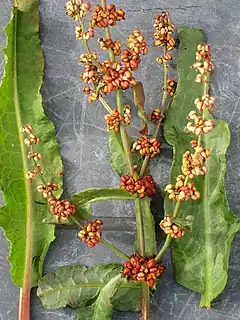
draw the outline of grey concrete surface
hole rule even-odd
[[[46,112],[55,125],[65,167],[65,195],[69,196],[73,193],[89,187],[118,186],[118,178],[112,171],[108,162],[107,151],[107,137],[103,117],[104,112],[100,105],[88,105],[86,97],[81,94],[78,65],[78,56],[81,51],[80,43],[75,40],[72,21],[63,12],[64,0],[40,0],[41,28],[41,39],[46,63],[45,67],[44,83],[42,88],[43,102]],[[240,216],[240,162],[239,158],[240,146],[240,111],[239,107],[240,97],[240,0],[234,0],[167,0],[118,0],[114,2],[127,11],[127,22],[118,24],[113,33],[114,38],[124,39],[133,28],[140,28],[151,45],[153,32],[152,26],[154,17],[163,10],[168,10],[177,26],[185,25],[203,29],[207,32],[208,40],[213,46],[213,59],[216,65],[216,69],[212,78],[212,91],[217,97],[218,105],[215,113],[216,117],[225,119],[230,125],[232,139],[228,154],[228,168],[226,178],[227,194],[231,210]],[[238,235],[234,242],[231,256],[229,280],[226,290],[217,300],[210,311],[198,308],[199,295],[176,284],[170,262],[170,254],[164,257],[167,269],[160,287],[152,301],[152,320],[165,320],[169,319],[180,320],[240,320],[240,239]],[[57,237],[48,254],[45,265],[45,272],[53,270],[60,266],[72,263],[82,263],[90,266],[94,263],[116,261],[115,256],[105,248],[89,250],[79,242],[73,229],[57,228]],[[125,202],[109,202],[94,206],[94,216],[104,216],[107,226],[105,234],[108,239],[130,254],[134,235],[134,223],[131,205]],[[2,232],[0,234],[0,320],[17,320],[17,302],[19,291],[10,280],[9,267],[7,259],[9,247]],[[145,58],[138,74],[145,87],[147,106],[148,108],[158,105],[161,85],[161,70],[155,65],[155,58],[158,54],[157,50],[152,50]],[[34,291],[32,293],[31,320],[40,320],[75,319],[74,313],[71,309],[59,310],[44,310]],[[157,183],[162,187],[167,183],[171,161],[171,151],[166,145],[160,158],[153,161],[152,172]],[[8,21],[11,7],[11,0],[0,0],[0,47],[4,48],[5,42],[4,27]],[[122,313],[115,312],[114,319],[131,320],[140,319],[140,314]],[[4,63],[2,53],[0,59],[0,77],[3,70]],[[130,102],[132,95],[128,92],[125,97],[126,102]],[[162,206],[159,199],[158,208]],[[110,98],[110,104],[115,102]]]

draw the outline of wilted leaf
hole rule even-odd
[[[82,220],[86,220],[90,219],[91,215],[91,205],[97,202],[103,201],[114,200],[132,200],[136,199],[136,195],[132,195],[128,192],[122,189],[118,188],[90,188],[76,194],[72,195],[72,201],[76,206],[77,210],[74,216],[77,220],[81,221]],[[58,223],[56,217],[48,215],[44,220],[44,223]],[[71,224],[73,223],[71,219],[62,220],[62,224]]]
[[[12,280],[19,286],[23,287],[24,279],[26,280],[25,287],[27,292],[29,288],[28,282],[30,279],[30,286],[36,286],[42,271],[43,262],[49,246],[54,238],[54,226],[49,226],[42,223],[43,218],[48,214],[48,207],[40,204],[43,200],[41,196],[36,190],[36,186],[40,183],[38,179],[31,184],[26,183],[26,171],[34,168],[27,159],[27,149],[24,144],[20,131],[21,126],[29,123],[34,127],[34,132],[40,139],[40,144],[36,146],[36,151],[42,154],[42,163],[47,181],[58,183],[59,187],[58,196],[62,191],[62,185],[61,178],[56,178],[57,173],[63,171],[53,124],[49,121],[43,111],[41,95],[39,91],[42,83],[43,67],[43,58],[38,35],[39,24],[38,7],[38,1],[34,0],[19,1],[19,7],[13,9],[11,19],[6,29],[7,47],[4,51],[6,64],[4,77],[0,89],[1,116],[0,121],[0,183],[6,206],[0,209],[0,224],[3,228],[6,236],[11,243],[10,256]]]
[[[38,295],[40,297],[45,308],[52,309],[61,308],[66,306],[70,306],[74,308],[79,308],[83,309],[92,305],[96,302],[99,295],[112,278],[120,274],[122,267],[120,264],[107,264],[105,265],[95,265],[90,268],[80,265],[75,265],[67,267],[61,267],[56,272],[45,275],[39,282]],[[139,290],[139,283],[122,279],[122,282],[115,295],[111,298],[114,309],[120,310],[133,311],[139,310],[140,293]]]
[[[137,82],[135,86],[133,88],[134,100],[134,104],[138,109],[138,115],[142,122],[142,129],[138,132],[143,135],[147,135],[148,134],[147,117],[144,109],[145,105],[145,99],[144,88],[142,82]]]
[[[210,307],[211,301],[223,291],[227,281],[229,257],[232,240],[239,227],[239,221],[229,210],[224,187],[224,178],[226,167],[226,160],[225,156],[230,140],[229,130],[226,122],[222,120],[215,120],[216,127],[212,132],[204,137],[203,142],[205,146],[211,150],[212,154],[206,164],[209,172],[206,176],[202,176],[197,179],[196,185],[201,194],[201,198],[198,202],[190,201],[183,202],[181,206],[181,217],[192,215],[194,218],[193,222],[192,233],[188,233],[180,240],[173,241],[173,262],[177,281],[182,285],[186,287],[202,293],[201,306]],[[190,111],[195,108],[194,103],[195,98],[203,96],[203,85],[199,84],[194,81],[196,74],[190,67],[195,60],[195,55],[197,44],[202,43],[206,41],[203,31],[186,28],[182,28],[179,32],[180,46],[180,55],[178,63],[178,74],[179,78],[177,90],[172,103],[168,110],[164,127],[165,139],[174,147],[174,159],[171,174],[171,182],[174,183],[176,176],[180,174],[183,152],[190,148],[189,143],[192,137],[186,135],[184,128],[186,124],[186,117]],[[174,203],[170,200],[166,200],[165,206],[167,214],[172,212]]]

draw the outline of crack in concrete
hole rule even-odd
[[[156,10],[162,11],[179,10],[193,9],[198,8],[202,8],[202,6],[198,5],[191,5],[189,6],[184,7],[168,8],[157,8],[159,7],[153,8],[149,8],[134,10],[128,10],[128,13],[142,12],[147,11],[145,12],[154,11],[158,11]]]

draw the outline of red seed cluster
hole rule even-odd
[[[138,68],[141,61],[140,55],[134,52],[128,51],[130,50],[125,49],[122,54],[121,59],[122,63],[124,64],[126,68],[132,70],[132,71],[136,71]]]
[[[61,223],[62,219],[66,219],[71,217],[76,211],[76,206],[69,201],[67,200],[58,200],[55,198],[50,198],[48,201],[49,206],[50,210],[50,213],[56,216],[59,223]]]
[[[105,85],[101,88],[101,92],[107,93],[120,89],[125,90],[136,85],[136,81],[131,72],[126,67],[122,65],[118,62],[113,63],[108,60],[103,63],[105,73],[102,77],[102,80]]]
[[[88,244],[88,247],[92,248],[96,246],[100,241],[102,233],[101,229],[102,223],[100,220],[96,220],[93,222],[88,222],[84,227],[84,229],[79,232],[78,235],[80,239]]]
[[[99,81],[99,75],[100,77],[98,70],[96,66],[91,63],[86,63],[84,66],[85,72],[81,74],[80,73],[80,77],[85,83],[89,84],[93,82],[96,83]]]
[[[108,4],[106,10],[100,5],[96,5],[94,8],[90,22],[91,27],[96,27],[103,28],[109,26],[114,26],[117,22],[125,19],[125,12],[121,9],[117,9],[115,5],[113,4]]]
[[[131,194],[137,194],[138,198],[142,198],[146,196],[151,196],[156,194],[157,189],[155,184],[151,175],[144,176],[143,178],[139,178],[135,181],[133,177],[128,175],[123,175],[125,176],[121,176],[120,188],[121,188],[127,191]]]
[[[136,142],[133,143],[132,150],[131,150],[132,152],[139,151],[142,156],[150,156],[151,160],[153,158],[160,153],[160,145],[161,147],[160,141],[159,141],[155,138],[151,138],[146,136],[142,136],[138,138]]]
[[[145,258],[143,257],[138,253],[132,255],[128,261],[124,263],[123,268],[122,275],[128,279],[129,280],[141,281],[145,281],[148,285],[149,287],[153,287],[156,283],[157,278],[161,276],[165,270],[165,266],[161,264],[156,262],[153,258]]]

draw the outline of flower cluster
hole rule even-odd
[[[78,235],[80,239],[88,244],[88,247],[92,248],[96,246],[100,241],[100,239],[102,235],[101,226],[102,226],[102,222],[100,220],[96,220],[93,222],[89,222],[85,225],[83,230],[79,231]]]
[[[75,27],[75,31],[76,39],[81,40],[88,40],[92,37],[94,37],[94,29],[90,27],[87,32],[85,32],[82,24],[79,25]]]
[[[156,138],[152,138],[145,136],[140,136],[133,144],[131,152],[139,151],[142,156],[148,156],[152,159],[153,158],[160,153],[160,145],[161,147],[160,140],[159,142]]]
[[[131,108],[129,105],[125,105],[124,108],[123,116],[121,116],[117,108],[115,108],[111,114],[108,114],[104,116],[107,125],[107,129],[109,130],[113,130],[116,132],[120,131],[119,130],[121,121],[126,125],[129,125],[131,121]]]
[[[157,189],[152,177],[153,176],[148,175],[141,178],[139,177],[136,181],[132,176],[126,175],[122,176],[121,177],[120,188],[121,188],[127,191],[131,194],[137,194],[138,198],[142,198],[146,196],[151,196],[155,194],[156,194]]]
[[[170,216],[165,216],[163,220],[160,222],[160,226],[162,230],[163,230],[165,234],[169,235],[173,238],[177,239],[178,238],[182,238],[184,235],[184,229],[174,223],[173,222]]]
[[[157,278],[161,276],[165,270],[165,266],[161,264],[156,262],[153,258],[145,258],[143,257],[138,253],[132,255],[128,261],[124,263],[123,268],[122,275],[128,279],[129,280],[141,281],[145,281],[148,285],[149,287],[153,287],[156,283]]]
[[[173,50],[175,45],[175,41],[173,37],[173,32],[174,34],[175,27],[172,23],[169,15],[168,12],[162,12],[161,15],[157,16],[155,20],[154,26],[156,31],[154,35],[155,39],[155,46],[165,46],[168,51],[169,51]],[[161,58],[166,60],[170,60],[169,55],[167,56],[161,57]]]
[[[76,206],[69,201],[67,200],[59,200],[54,197],[50,198],[49,198],[48,202],[50,210],[50,213],[56,216],[59,223],[61,223],[62,219],[67,219],[71,217],[76,211]]]
[[[179,175],[176,180],[176,184],[175,185],[169,184],[165,187],[165,191],[169,193],[169,199],[172,200],[187,200],[191,199],[193,200],[197,200],[200,198],[200,194],[197,190],[193,182],[189,182],[185,185],[184,180],[185,182],[185,176],[181,175]]]
[[[211,57],[210,46],[207,44],[200,44],[197,46],[196,59],[197,60],[192,66],[192,68],[197,70],[199,72],[196,77],[195,81],[197,82],[201,82],[206,83],[208,82],[207,75],[208,77],[209,72],[213,71],[214,67],[213,63],[211,61]]]
[[[115,5],[114,4],[111,4],[107,5],[106,10],[100,5],[96,5],[92,14],[90,22],[90,26],[94,27],[103,28],[116,25],[117,22],[125,19],[125,12],[121,9],[117,9]]]

